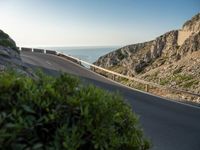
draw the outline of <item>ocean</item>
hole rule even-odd
[[[118,48],[120,48],[120,46],[116,47],[118,46],[110,46],[106,47],[105,45],[105,47],[99,46],[85,46],[81,47],[39,47],[42,48],[50,50],[55,50],[62,53],[73,56],[74,57],[75,57],[88,62],[91,63],[95,62],[99,57],[104,55],[108,53],[117,49]]]

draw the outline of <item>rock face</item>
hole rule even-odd
[[[130,75],[134,75],[141,72],[146,68],[149,66],[153,67],[152,64],[154,61],[160,58],[166,58],[166,57],[175,59],[176,57],[176,51],[174,51],[178,46],[177,44],[178,32],[179,31],[176,30],[168,32],[152,41],[144,43],[142,43],[126,46],[99,58],[99,59],[95,64],[105,68],[111,68],[115,66],[122,66],[120,74],[121,73],[126,72]],[[159,60],[160,64],[161,64],[165,63],[164,60]]]
[[[1,29],[0,32],[0,72],[5,70],[8,69],[13,69],[20,73],[31,75],[32,75],[31,71],[30,70],[22,61],[20,57],[20,55],[19,50],[18,50],[14,41],[14,40],[11,39],[8,34],[4,33]]]
[[[200,31],[200,13],[199,13],[193,17],[192,18],[192,19],[185,22],[182,28],[183,30],[188,31],[195,32],[195,33]]]
[[[200,12],[190,20],[186,22],[180,30],[174,30],[166,33],[158,37],[154,40],[148,42],[136,44],[131,45],[123,47],[112,52],[99,58],[94,64],[108,69],[113,70],[122,74],[130,76],[135,76],[153,82],[159,82],[163,80],[168,76],[173,78],[174,74],[174,69],[180,69],[177,71],[177,75],[184,76],[186,79],[189,75],[195,83],[195,86],[191,83],[188,87],[176,81],[172,82],[171,78],[169,82],[162,83],[171,86],[184,88],[200,93],[200,31]],[[156,73],[156,78],[152,78],[149,76],[155,76]],[[181,81],[185,82],[184,80]],[[195,53],[195,55],[192,54]]]

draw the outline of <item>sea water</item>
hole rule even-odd
[[[95,62],[99,57],[104,55],[110,52],[115,50],[121,46],[106,46],[108,47],[97,46],[93,47],[95,46],[84,46],[82,47],[44,47],[46,48],[42,47],[42,48],[51,50],[55,50],[62,53],[73,56],[74,57],[75,57],[88,62],[91,63]]]

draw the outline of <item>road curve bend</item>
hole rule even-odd
[[[37,53],[25,52],[21,52],[21,56],[23,61],[28,65],[34,68],[41,68],[50,75],[56,75],[60,71],[69,73],[74,74],[79,76],[87,82],[91,83],[95,85],[110,91],[119,91],[131,105],[133,110],[140,116],[140,121],[146,135],[153,143],[153,150],[200,150],[200,109],[197,107],[179,103],[168,100],[155,96],[136,90],[131,89],[103,77],[67,60],[57,56],[53,55]]]

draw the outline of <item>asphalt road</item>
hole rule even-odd
[[[53,55],[26,52],[22,52],[21,55],[23,61],[29,65],[34,68],[39,66],[47,73],[51,75],[57,75],[59,71],[61,71],[77,75],[79,76],[87,82],[92,83],[100,87],[110,91],[119,91],[131,105],[133,110],[140,116],[140,121],[146,135],[153,143],[153,150],[200,150],[200,108],[188,105],[175,102],[151,95],[146,93],[131,89],[111,81],[84,68],[69,61]]]

